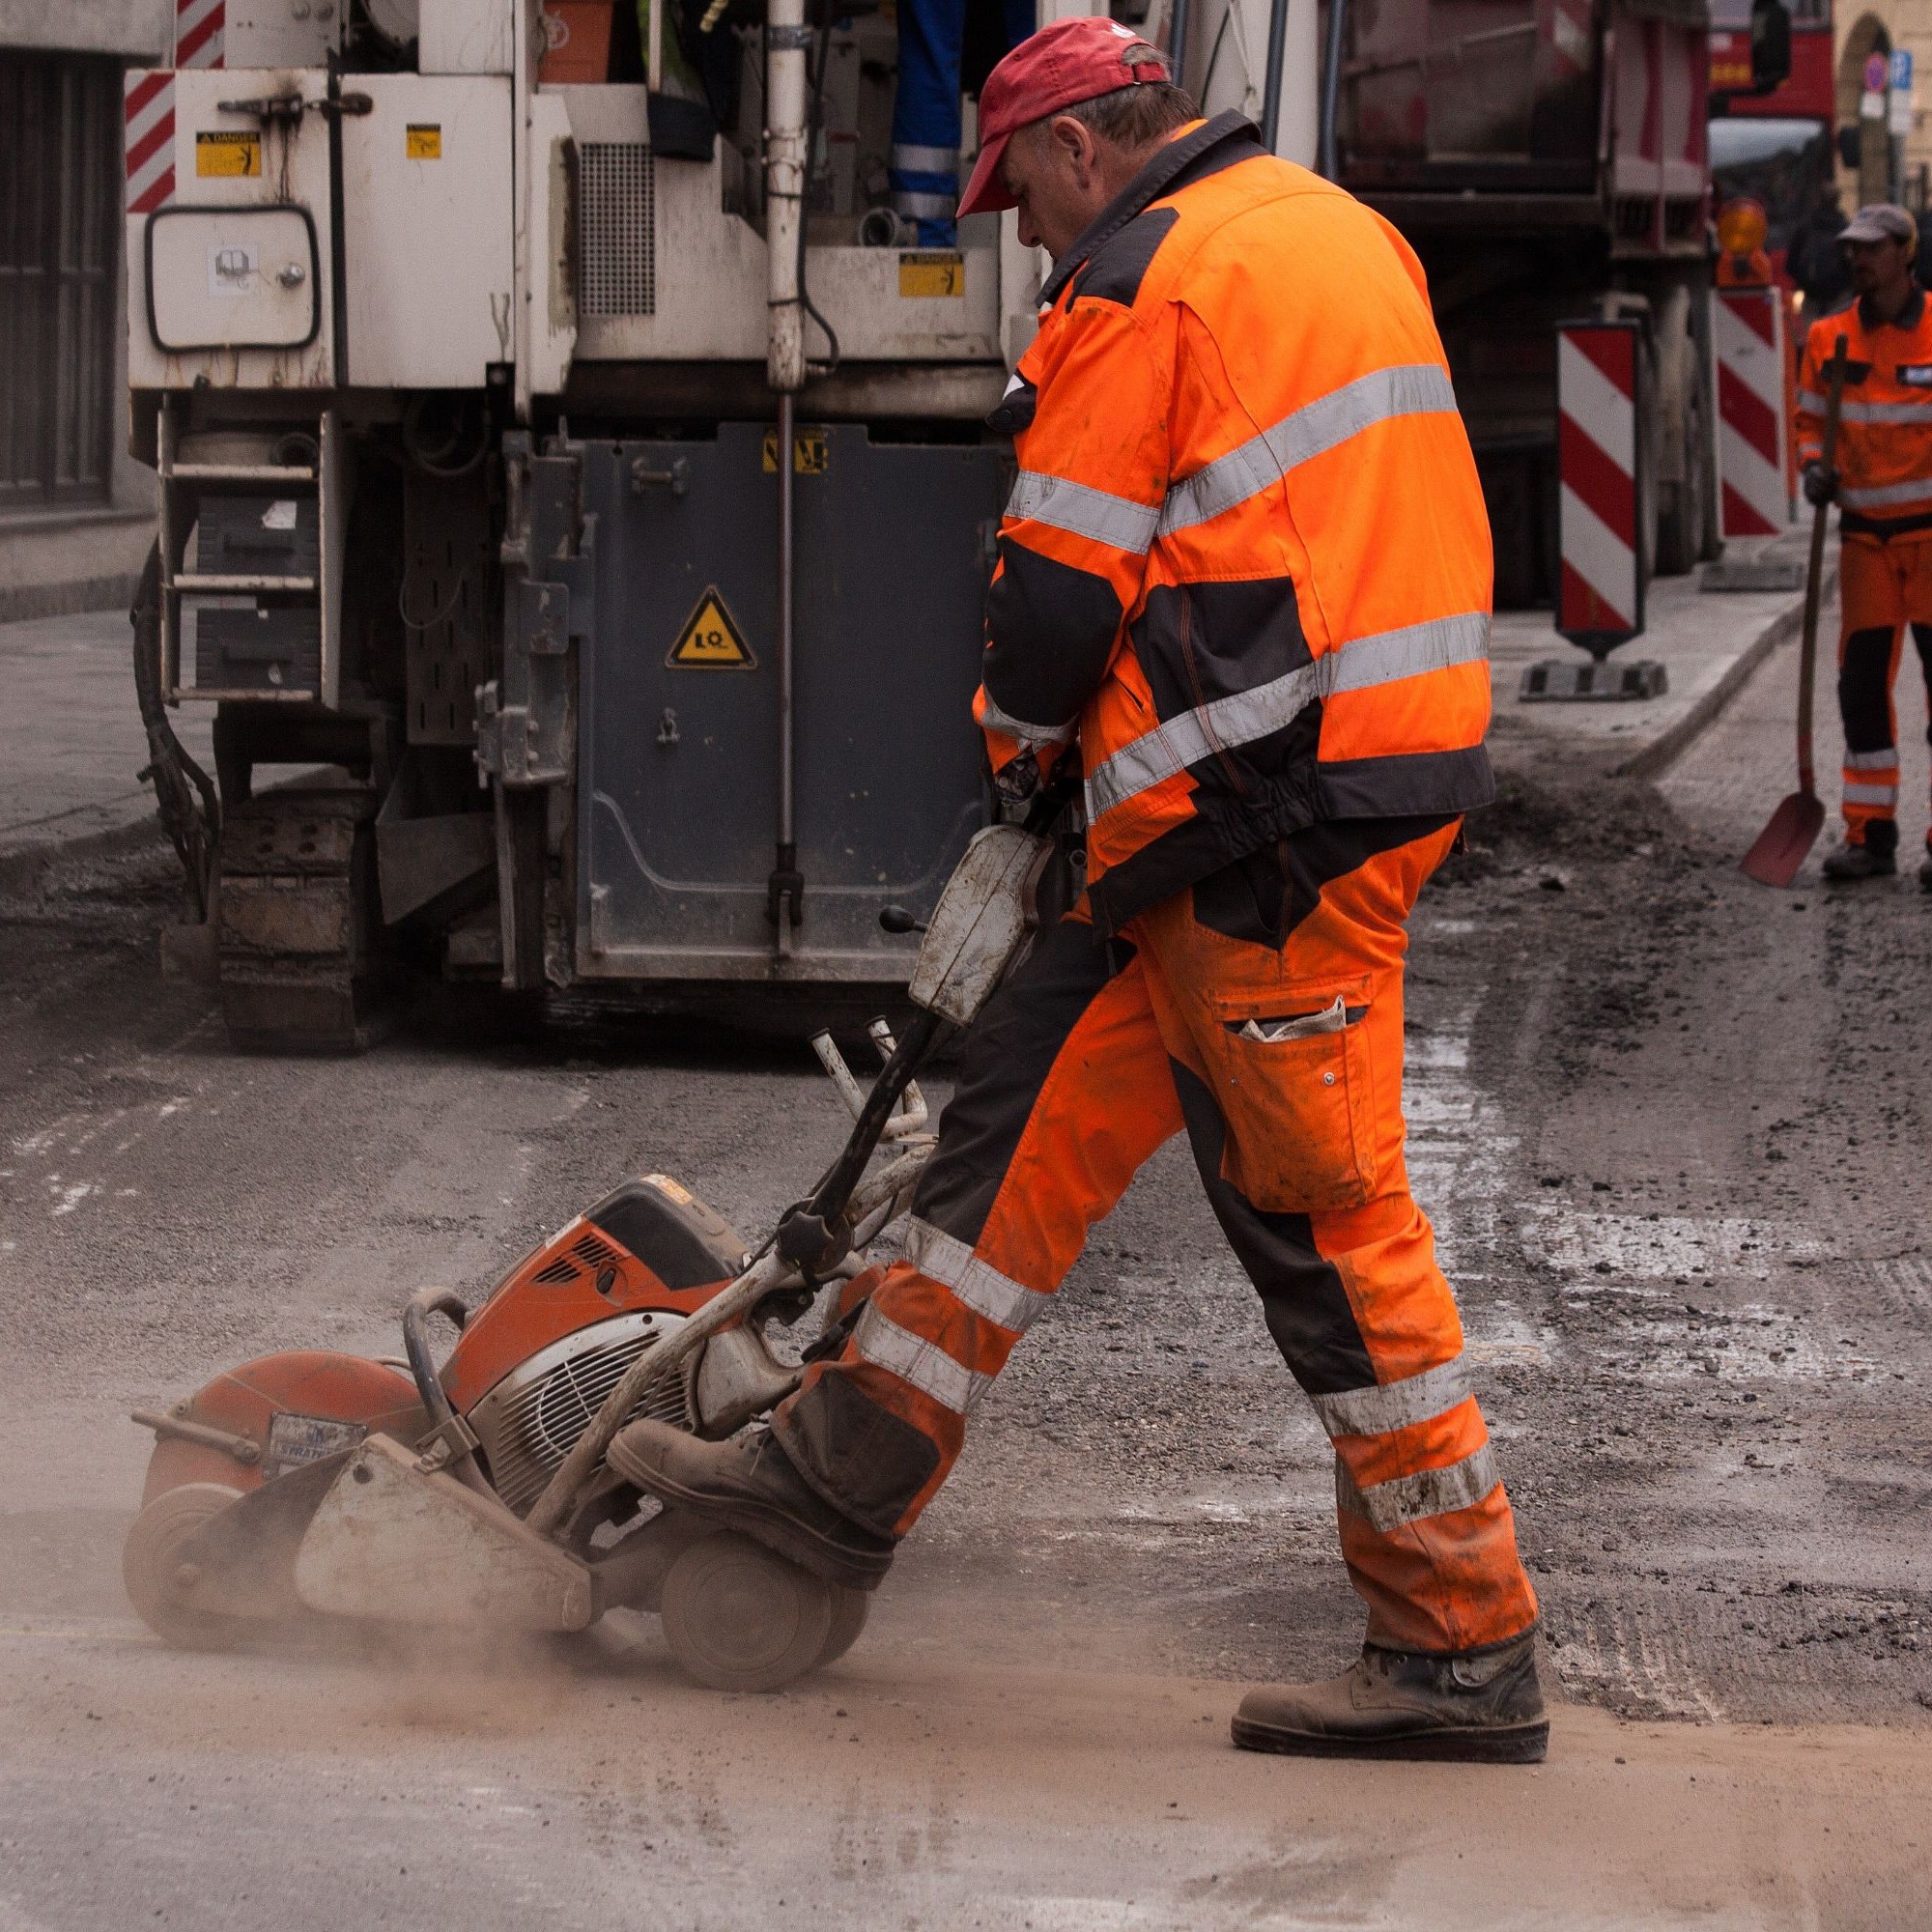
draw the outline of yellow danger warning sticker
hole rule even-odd
[[[406,158],[416,160],[441,159],[442,156],[440,124],[406,124]]]
[[[933,250],[900,253],[898,269],[898,293],[903,298],[959,298],[965,295],[964,257],[960,251]]]
[[[829,441],[824,428],[803,428],[794,432],[793,463],[794,472],[800,475],[822,475],[829,471]],[[764,433],[762,447],[762,467],[765,473],[776,474],[778,469],[778,434],[776,428],[768,428]]]
[[[200,177],[230,178],[259,177],[262,171],[260,132],[256,129],[198,131],[195,136],[196,174]]]
[[[755,669],[756,658],[714,584],[707,587],[679,633],[665,662],[669,668],[738,669]]]

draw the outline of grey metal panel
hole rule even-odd
[[[315,607],[239,599],[234,604],[207,605],[193,611],[196,685],[206,690],[314,690],[320,677],[321,622]],[[310,576],[319,573],[318,502],[313,495],[293,497],[210,496],[201,503],[198,517],[197,568],[211,574]]]
[[[764,424],[724,423],[715,440],[582,443],[584,509],[598,517],[597,623],[581,669],[579,972],[591,977],[903,980],[915,944],[880,933],[876,912],[891,899],[927,910],[985,810],[979,739],[969,709],[979,671],[989,524],[1000,514],[1002,451],[992,446],[873,444],[863,425],[829,427],[825,472],[797,476],[797,835],[806,887],[804,923],[780,958],[765,909],[777,817],[776,558],[777,478],[763,468]],[[667,661],[706,591],[715,587],[757,661],[753,669],[671,668]]]
[[[496,573],[488,497],[477,477],[450,481],[411,467],[403,485],[405,575],[402,604],[406,639],[407,738],[412,745],[473,745],[476,736],[475,689],[489,672],[496,621],[491,600]]]

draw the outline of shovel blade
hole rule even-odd
[[[1789,888],[1816,840],[1824,824],[1825,809],[1817,794],[1802,790],[1787,795],[1779,804],[1762,832],[1740,863],[1742,871],[1756,881],[1776,888]]]

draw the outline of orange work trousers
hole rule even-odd
[[[1083,905],[1048,930],[977,1021],[914,1204],[906,1253],[863,1306],[838,1358],[817,1363],[773,1420],[780,1442],[806,1480],[838,1509],[882,1535],[905,1534],[956,1462],[970,1411],[1142,1165],[1177,1131],[1186,1130],[1212,1209],[1260,1294],[1267,1328],[1333,1441],[1341,1549],[1369,1612],[1369,1638],[1390,1648],[1445,1654],[1505,1641],[1535,1622],[1537,1603],[1517,1552],[1513,1518],[1465,1365],[1459,1313],[1405,1174],[1401,1096],[1406,922],[1420,888],[1452,843],[1456,820],[1350,821],[1314,828],[1142,914],[1111,947],[1097,943]]]
[[[1868,534],[1847,533],[1841,547],[1838,696],[1845,742],[1841,795],[1847,843],[1896,849],[1895,818],[1899,784],[1895,689],[1906,627],[1909,623],[1932,696],[1932,530],[1884,541]]]

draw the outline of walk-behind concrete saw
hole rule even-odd
[[[867,1094],[827,1033],[812,1043],[856,1120],[847,1144],[814,1190],[755,1252],[677,1180],[656,1174],[625,1181],[515,1265],[474,1310],[444,1288],[420,1289],[403,1313],[404,1357],[368,1359],[324,1350],[272,1354],[225,1372],[169,1411],[134,1414],[157,1438],[123,1563],[128,1597],[152,1630],[184,1648],[228,1648],[310,1617],[514,1632],[576,1632],[616,1607],[659,1612],[671,1654],[694,1679],[722,1690],[775,1690],[844,1653],[863,1630],[869,1598],[813,1576],[741,1535],[661,1506],[609,1467],[605,1451],[628,1421],[650,1415],[716,1440],[755,1423],[796,1386],[804,1369],[780,1358],[766,1333],[832,1301],[828,1324],[853,1313],[881,1275],[865,1255],[905,1209],[933,1143],[914,1073],[947,1027],[969,1024],[1025,943],[1037,884],[1051,858],[1054,798],[1041,798],[1025,825],[990,826],[975,838],[934,909],[908,991],[918,1010],[899,1039],[873,1023],[883,1070]],[[460,1339],[439,1367],[428,1333],[436,1316],[455,1324]]]

